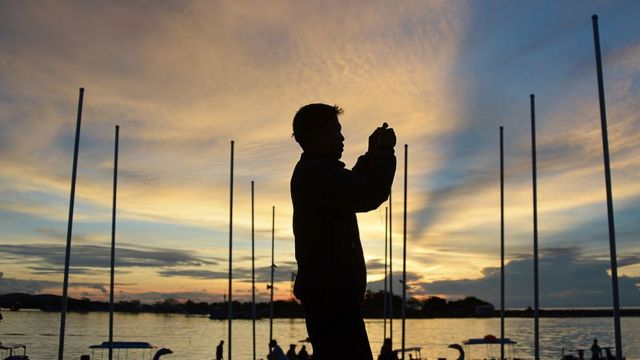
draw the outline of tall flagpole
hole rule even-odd
[[[501,253],[501,276],[500,274],[501,284],[500,288],[501,292],[500,297],[501,301],[500,318],[500,340],[501,338],[500,347],[501,359],[504,359],[504,354],[505,312],[505,305],[504,301],[505,297],[504,276],[504,199],[504,156],[503,133],[503,127],[500,125],[500,213],[501,233],[500,237]]]
[[[402,360],[406,359],[405,358],[405,334],[406,312],[406,290],[407,286],[406,281],[406,259],[407,237],[407,199],[408,157],[408,146],[406,143],[404,146],[404,193],[403,216],[403,262],[402,285],[402,297],[403,301],[402,306]]]
[[[79,97],[74,147],[74,153],[73,160],[69,211],[67,233],[65,256],[65,262],[63,284],[63,290],[61,302],[61,317],[59,337],[58,360],[63,360],[66,320],[68,289],[68,285],[70,258],[74,209],[75,192],[80,135],[83,102],[84,88],[79,88]]]
[[[273,329],[274,307],[273,299],[274,295],[274,278],[275,264],[274,260],[275,240],[275,205],[272,208],[272,237],[271,266],[270,290],[270,312],[269,335],[269,344],[273,340]],[[269,345],[269,354],[271,354],[271,346]]]
[[[385,207],[385,248],[384,271],[384,283],[383,304],[384,312],[383,310],[384,315],[383,326],[383,340],[386,339],[387,329],[388,305],[388,275],[387,271],[388,271],[387,267],[388,257],[388,207]]]
[[[532,165],[533,209],[533,252],[534,274],[534,354],[535,360],[540,360],[539,347],[539,281],[538,236],[538,222],[537,199],[537,166],[536,143],[535,109],[535,94],[530,94],[531,118],[531,132],[532,154]]]
[[[391,339],[391,343],[393,343],[393,319],[394,315],[393,308],[394,299],[393,282],[393,258],[392,231],[392,191],[393,183],[390,189],[389,200],[389,293],[389,332],[389,338]]]
[[[229,225],[229,260],[228,283],[228,308],[227,312],[228,324],[228,359],[232,360],[232,321],[233,317],[232,276],[232,233],[233,225],[232,227],[233,217],[233,186],[234,164],[234,142],[233,139],[230,143],[230,190]]]
[[[609,149],[604,87],[598,23],[598,16],[593,14],[592,18],[595,48],[600,111],[602,135],[604,166],[606,188],[610,254],[614,320],[614,326],[616,349],[616,359],[623,359],[622,347],[619,296],[616,247],[614,217],[612,188],[611,179]]]
[[[255,225],[254,227],[255,221],[254,192],[254,181],[251,181],[251,232],[252,254],[252,320],[253,356],[253,360],[257,359],[256,358],[256,314],[255,291]]]
[[[113,336],[114,314],[114,288],[115,266],[115,244],[116,222],[116,204],[117,184],[118,162],[119,136],[119,125],[115,125],[114,165],[113,182],[113,198],[112,207],[111,252],[110,285],[109,320],[109,360],[113,360]]]

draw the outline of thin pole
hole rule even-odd
[[[71,184],[70,199],[67,233],[65,256],[65,262],[63,284],[63,291],[61,303],[61,317],[59,337],[58,360],[63,360],[67,305],[68,284],[71,246],[74,209],[75,192],[79,146],[80,136],[81,122],[83,102],[84,88],[79,88],[79,97],[75,137]]]
[[[113,203],[112,207],[111,256],[110,281],[110,292],[109,315],[109,341],[110,345],[109,350],[109,360],[112,360],[113,356],[113,350],[112,346],[113,342],[114,306],[114,288],[115,266],[115,243],[116,221],[116,205],[117,183],[118,161],[119,137],[119,125],[115,125],[114,165],[113,182]]]
[[[403,262],[402,285],[402,356],[402,360],[405,360],[405,334],[406,312],[406,290],[407,286],[406,281],[406,259],[407,237],[407,194],[408,162],[408,146],[406,143],[404,146],[404,193],[403,216]]]
[[[253,359],[256,360],[256,314],[255,291],[255,225],[254,227],[255,221],[254,193],[254,181],[251,181],[251,231],[252,253],[252,325],[253,347]]]
[[[603,76],[598,24],[598,15],[592,16],[596,61],[598,86],[602,136],[604,165],[606,189],[609,236],[612,288],[614,321],[614,325],[616,348],[616,359],[623,359],[622,348],[619,297],[616,248],[614,218],[612,189],[611,180],[610,163],[608,137]]]
[[[389,200],[389,292],[390,290],[389,298],[389,337],[391,340],[392,345],[393,343],[393,319],[394,315],[393,308],[394,299],[393,282],[393,259],[392,254],[393,252],[392,239],[392,185],[390,189]]]
[[[534,354],[535,360],[539,360],[540,356],[539,351],[539,270],[538,247],[538,223],[537,200],[537,164],[536,137],[535,114],[535,94],[530,94],[531,120],[531,132],[532,154],[532,170],[533,204],[533,239],[534,285]]]
[[[275,264],[274,260],[275,238],[275,205],[272,208],[272,237],[271,266],[270,291],[270,312],[269,335],[269,343],[273,340],[273,329],[274,307],[273,299],[274,295],[274,278]],[[271,352],[271,346],[269,345],[269,355]]]
[[[230,196],[229,219],[229,261],[228,284],[228,309],[227,313],[228,323],[228,359],[232,360],[232,321],[233,317],[232,288],[232,237],[233,205],[233,185],[234,163],[234,142],[233,139],[230,143]]]
[[[501,234],[500,238],[501,252],[501,273],[500,277],[501,281],[501,292],[500,297],[501,301],[500,320],[500,336],[501,340],[500,347],[501,359],[504,359],[504,338],[505,328],[504,324],[505,320],[505,307],[504,300],[505,296],[504,275],[504,198],[504,157],[503,134],[503,127],[500,125],[500,212]]]
[[[383,340],[386,339],[387,329],[388,305],[388,275],[387,270],[388,264],[387,266],[388,258],[388,207],[385,207],[385,249],[384,272],[384,291],[383,302],[384,302],[383,306],[384,310],[383,331]]]

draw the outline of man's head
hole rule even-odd
[[[338,120],[338,115],[342,114],[343,110],[336,105],[332,106],[318,103],[316,104],[308,104],[299,109],[293,120],[293,135],[295,139],[300,145],[303,151],[319,156],[332,159],[337,159],[341,158],[344,147],[344,138],[341,132],[341,126]]]

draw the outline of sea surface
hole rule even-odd
[[[215,347],[221,339],[225,340],[225,360],[227,356],[227,321],[211,320],[204,316],[152,314],[119,314],[115,315],[115,341],[146,341],[160,347],[170,348],[175,354],[163,356],[163,360],[195,360],[214,359]],[[406,347],[422,347],[422,359],[457,359],[457,351],[447,348],[448,344],[457,343],[469,338],[477,338],[489,334],[499,336],[499,318],[485,319],[407,319],[406,324]],[[60,319],[59,313],[23,310],[18,312],[3,311],[4,318],[0,323],[0,343],[26,343],[30,359],[45,360],[57,359],[58,335]],[[598,338],[601,346],[613,346],[613,323],[611,318],[576,318],[550,319],[542,318],[541,323],[541,354],[544,359],[560,359],[562,349],[589,348],[593,338]],[[67,327],[65,343],[65,359],[78,360],[82,354],[92,354],[88,346],[108,340],[108,313],[70,313],[67,317]],[[533,358],[533,319],[506,319],[506,336],[518,342],[515,350],[520,358]],[[274,336],[286,351],[289,344],[296,343],[298,351],[307,335],[303,319],[276,319],[273,326]],[[252,320],[233,320],[232,345],[233,359],[252,359]],[[622,317],[623,347],[627,359],[640,359],[640,317]],[[365,321],[375,358],[378,354],[383,338],[383,322],[380,318]],[[257,359],[266,358],[269,329],[269,319],[257,320]],[[394,348],[400,347],[401,319],[393,321],[394,333]],[[488,357],[486,347],[480,346],[470,354],[472,359],[483,359]],[[138,351],[120,352],[119,359],[142,359],[142,353]],[[95,352],[91,359],[101,359],[100,352]],[[150,359],[148,350],[144,358]],[[102,358],[107,359],[106,351]],[[500,349],[495,346],[494,353]]]

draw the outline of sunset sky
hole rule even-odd
[[[290,273],[295,270],[289,178],[301,151],[291,136],[291,121],[298,108],[312,101],[338,105],[345,109],[341,122],[346,139],[343,160],[349,168],[365,150],[368,134],[386,120],[398,135],[398,171],[393,189],[394,273],[401,269],[403,144],[409,144],[408,243],[407,271],[413,295],[459,297],[471,294],[499,304],[499,125],[505,128],[507,306],[532,306],[532,214],[529,94],[536,94],[542,307],[610,305],[609,254],[601,138],[591,15],[599,14],[607,102],[622,305],[640,306],[640,27],[638,1],[181,1],[60,1],[0,2],[0,292],[61,293],[78,88],[86,88],[80,149],[69,294],[104,300],[108,289],[114,126],[121,126],[117,240],[116,300],[135,299],[154,301],[169,297],[220,302],[226,289],[228,252],[229,142],[235,139],[234,246],[234,297],[247,300],[250,293],[250,181],[256,181],[256,263],[260,298],[266,299],[271,240],[271,206],[276,206],[277,298],[290,298]],[[381,289],[384,253],[384,206],[358,216],[371,289]]]

